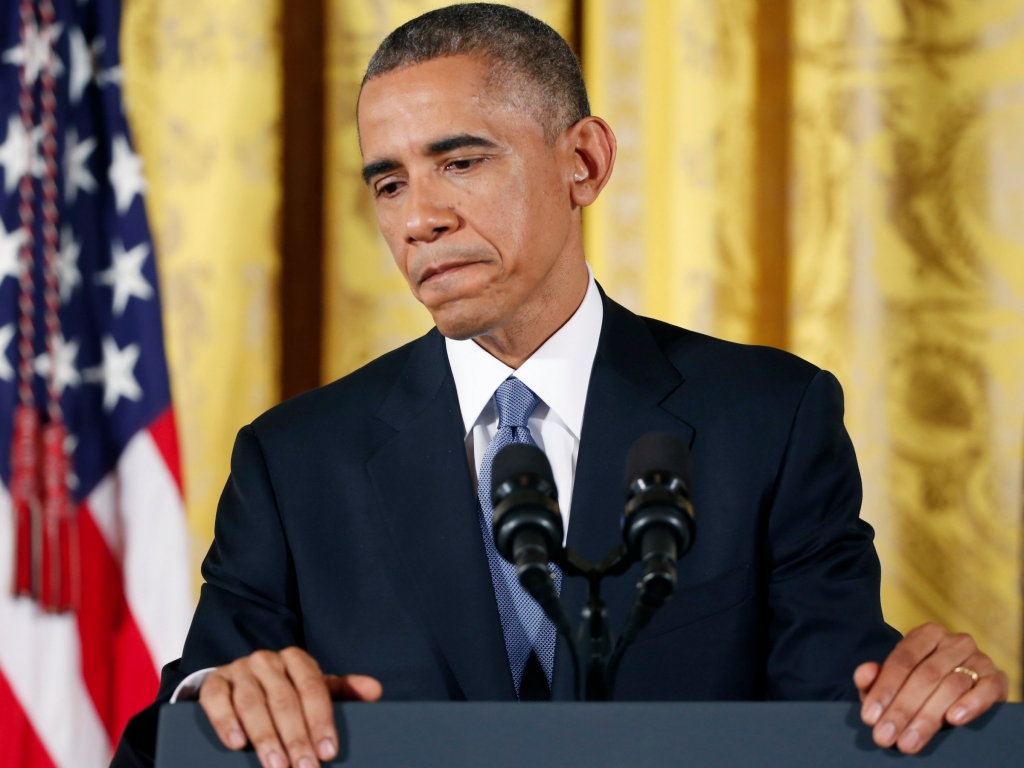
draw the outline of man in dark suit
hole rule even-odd
[[[571,697],[571,674],[565,649],[557,653],[553,629],[507,580],[489,538],[490,504],[485,491],[496,446],[511,441],[538,443],[551,458],[571,547],[596,560],[619,540],[624,458],[634,439],[652,430],[672,432],[690,444],[695,462],[696,545],[679,565],[679,591],[641,635],[622,663],[617,690],[620,700],[861,699],[877,743],[916,753],[942,725],[967,723],[1007,694],[1007,677],[966,637],[929,624],[902,638],[882,620],[872,528],[860,520],[861,488],[853,447],[844,428],[842,394],[835,377],[781,351],[731,344],[634,315],[601,293],[585,263],[580,210],[595,201],[613,169],[616,141],[607,124],[591,115],[576,59],[553,29],[503,6],[467,5],[426,14],[388,36],[370,63],[357,108],[365,175],[383,233],[412,292],[432,313],[437,329],[335,383],[286,402],[240,431],[203,574],[206,582],[181,659],[165,668],[158,702],[130,723],[114,765],[145,765],[152,760],[157,706],[196,694],[225,744],[236,749],[252,742],[265,768],[310,767],[338,751],[329,699],[521,700]],[[613,626],[622,623],[637,581],[628,574],[605,588]],[[585,585],[566,578],[560,591],[571,615],[579,615]]]

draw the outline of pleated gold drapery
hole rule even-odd
[[[757,262],[752,235],[753,159],[756,137],[752,124],[755,101],[756,53],[753,30],[756,13],[755,0],[685,0],[652,3],[641,0],[587,0],[583,4],[583,66],[594,113],[607,119],[616,134],[620,146],[612,179],[595,205],[584,212],[586,253],[598,279],[613,297],[633,310],[705,333],[744,342],[753,341],[756,315]]]
[[[971,634],[1011,677],[1011,689],[1021,695],[1022,523],[1024,464],[1024,4],[1018,0],[967,3],[951,0],[907,4],[889,0],[799,0],[794,3],[794,131],[791,349],[837,373],[847,389],[847,422],[857,446],[865,479],[865,517],[875,524],[884,569],[883,602],[889,619],[902,629],[932,619]]]
[[[912,4],[895,0],[795,0],[791,2],[588,0],[583,4],[584,66],[596,113],[608,118],[622,146],[614,178],[601,201],[584,215],[588,255],[608,292],[646,314],[737,341],[764,340],[764,306],[783,295],[783,346],[839,375],[847,394],[847,422],[857,446],[865,487],[864,515],[876,526],[883,565],[883,602],[889,622],[904,630],[932,618],[974,637],[1009,673],[1018,698],[1021,681],[1022,473],[1024,469],[1024,1],[962,3],[946,0]],[[788,183],[781,187],[785,252],[774,252],[765,241],[765,159],[773,149],[790,157]],[[763,47],[779,17],[783,13],[792,71],[766,71]],[[762,105],[766,89],[789,94],[792,122],[782,131]],[[763,296],[765,271],[787,277],[777,296]],[[791,90],[774,87],[779,77],[791,78]]]
[[[160,273],[168,361],[182,452],[186,500],[197,566],[210,543],[217,501],[228,473],[230,453],[236,431],[278,400],[278,324],[276,283],[279,267],[277,220],[280,197],[279,167],[280,55],[276,29],[280,10],[278,0],[125,0],[121,42],[127,110],[149,183],[146,201]]]
[[[380,234],[371,198],[360,177],[361,161],[356,131],[355,108],[359,85],[371,54],[391,30],[428,10],[451,4],[432,0],[329,0],[327,44],[327,127],[325,213],[326,230],[323,373],[326,381],[342,376],[374,358],[426,332],[433,324],[428,313],[412,296]],[[510,3],[546,21],[565,36],[571,35],[572,0],[524,0]]]

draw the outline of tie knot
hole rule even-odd
[[[498,428],[515,427],[526,427],[529,418],[538,403],[538,396],[516,377],[509,377],[497,389],[494,396],[498,419]]]

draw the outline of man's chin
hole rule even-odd
[[[479,306],[483,303],[463,301],[449,303],[435,310],[430,310],[435,324],[442,335],[453,340],[465,340],[475,338],[487,333],[501,324],[501,316],[494,306]]]

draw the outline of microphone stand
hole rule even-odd
[[[623,575],[634,562],[625,546],[619,545],[595,566],[571,548],[566,548],[559,563],[565,576],[578,576],[588,579],[589,595],[581,614],[581,621],[575,641],[567,632],[561,632],[569,643],[574,667],[575,698],[580,701],[580,677],[584,680],[583,701],[608,701],[612,699],[619,663],[627,648],[665,600],[665,596],[654,605],[646,593],[645,582],[641,582],[638,595],[617,642],[613,642],[606,605],[601,595],[601,581],[606,577]],[[565,625],[565,611],[560,607],[561,621],[555,621],[556,626]]]

